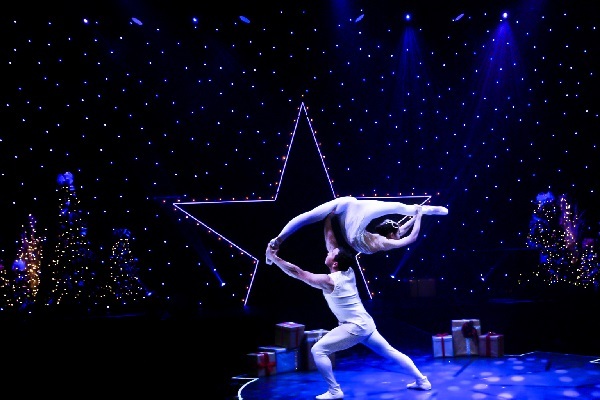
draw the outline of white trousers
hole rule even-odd
[[[341,325],[330,331],[326,334],[314,344],[311,350],[317,369],[327,383],[329,391],[333,392],[341,388],[334,376],[332,363],[329,357],[330,354],[349,348],[360,343],[366,346],[379,355],[393,361],[399,366],[415,378],[423,378],[423,375],[410,358],[393,347],[382,336],[377,330],[366,336],[360,336],[351,334]]]

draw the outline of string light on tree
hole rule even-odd
[[[24,296],[21,300],[16,300],[20,307],[24,309],[30,308],[37,301],[40,283],[40,277],[42,261],[42,245],[44,238],[38,237],[36,230],[36,221],[33,215],[28,215],[28,224],[22,228],[21,239],[21,245],[16,258],[17,262],[17,272],[19,279],[23,283],[16,285],[24,291]],[[25,269],[21,272],[21,266]]]

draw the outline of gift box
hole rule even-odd
[[[271,346],[262,346],[258,347],[258,351],[274,352],[276,356],[276,363],[277,373],[283,373],[287,372],[296,371],[299,369],[299,356],[298,358],[299,349],[287,349],[283,347]]]
[[[452,337],[454,356],[473,355],[479,355],[478,346],[479,348],[479,336],[481,333],[480,319],[460,319],[458,320],[452,320]]]
[[[479,337],[479,355],[486,357],[500,357],[504,355],[504,335],[492,332],[488,332],[487,334],[481,335]]]
[[[269,351],[259,351],[261,352],[249,353],[247,354],[248,360],[248,372],[253,375],[258,377],[262,377],[269,376],[277,374],[276,353]]]
[[[305,326],[301,324],[293,322],[284,322],[276,324],[275,337],[275,345],[279,347],[283,347],[287,349],[292,349],[299,348],[303,338]]]
[[[315,330],[305,331],[305,332],[300,351],[300,365],[302,369],[307,371],[316,370],[316,366],[312,355],[311,350],[315,343],[322,338],[325,334],[329,332],[328,330],[320,329]],[[332,363],[332,366],[335,367],[336,363],[335,353],[328,355]]]
[[[432,335],[433,353],[433,357],[453,357],[454,355],[452,335],[445,333],[441,333],[433,336]]]

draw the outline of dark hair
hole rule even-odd
[[[345,271],[349,269],[353,264],[355,259],[352,253],[347,249],[340,246],[338,254],[334,257],[334,261],[338,262],[338,270]]]
[[[382,236],[386,236],[391,233],[395,233],[397,232],[399,228],[399,224],[395,221],[389,219],[385,219],[384,221],[374,227],[374,232]]]

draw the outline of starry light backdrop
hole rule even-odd
[[[0,256],[9,266],[16,255],[21,230],[32,213],[41,234],[51,238],[58,222],[56,175],[72,171],[91,240],[98,249],[109,245],[113,229],[129,229],[144,282],[167,304],[199,306],[228,303],[241,305],[248,292],[248,282],[254,277],[258,302],[294,302],[307,289],[263,264],[264,247],[291,217],[335,196],[429,198],[429,204],[448,206],[449,216],[425,217],[419,241],[409,248],[372,257],[363,264],[370,291],[375,295],[397,291],[408,278],[436,278],[444,289],[463,296],[491,293],[516,283],[515,272],[531,272],[536,262],[524,251],[537,193],[549,191],[566,196],[582,211],[583,236],[597,240],[598,232],[598,19],[592,2],[533,1],[419,3],[415,2],[323,1],[272,6],[231,2],[205,7],[127,2],[40,11],[31,16],[26,9],[1,16],[3,81],[0,141],[0,205],[4,213],[0,243]],[[291,239],[285,256],[314,272],[323,272],[322,226],[315,226],[298,233],[302,246]],[[173,203],[215,202],[213,206],[186,207],[193,219]],[[281,177],[290,146],[289,169]]]

